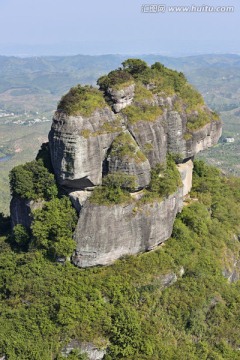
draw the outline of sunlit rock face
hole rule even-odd
[[[155,201],[149,204],[139,204],[135,202],[128,204],[108,206],[104,206],[91,204],[88,200],[84,205],[80,213],[79,219],[74,236],[77,246],[72,258],[73,263],[80,267],[86,267],[98,265],[106,265],[111,263],[122,256],[151,250],[166,240],[171,236],[173,224],[177,213],[182,210],[182,187],[176,193],[171,195],[162,201]]]
[[[82,189],[101,184],[102,178],[102,164],[108,150],[113,140],[119,132],[121,127],[116,125],[116,116],[107,106],[106,108],[97,110],[88,118],[80,116],[68,116],[63,112],[56,112],[53,119],[52,126],[49,136],[49,141],[51,154],[51,158],[55,174],[59,183],[64,186]]]

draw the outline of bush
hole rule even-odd
[[[57,196],[58,190],[55,182],[54,175],[50,173],[44,166],[42,160],[35,160],[26,164],[17,166],[11,170],[10,175],[10,187],[12,196],[18,196],[22,198],[29,199],[36,199],[43,198],[41,199],[49,200]]]
[[[168,196],[176,191],[179,186],[182,186],[182,183],[180,175],[175,163],[171,156],[169,155],[167,159],[167,163],[166,166],[158,164],[151,172],[151,179],[149,187],[149,190],[154,193],[161,196],[161,197],[166,196]]]
[[[123,109],[122,112],[127,118],[127,120],[131,125],[136,123],[139,121],[146,121],[153,122],[157,120],[157,118],[163,114],[163,111],[161,107],[155,105],[141,104],[140,106],[132,105],[129,106]]]
[[[147,160],[146,156],[141,152],[133,138],[129,133],[122,133],[116,137],[113,142],[111,148],[111,153],[110,151],[111,156],[115,156],[119,159],[124,160],[133,160],[139,163],[143,162]]]
[[[76,244],[72,237],[77,221],[77,217],[76,212],[73,208],[69,199],[65,197],[58,199],[54,199],[46,203],[43,208],[35,211],[33,215],[34,220],[31,227],[34,241],[34,245],[38,248],[46,250],[48,255],[54,258],[61,256],[70,256],[75,248]]]
[[[134,82],[134,80],[130,73],[120,68],[120,69],[112,71],[107,75],[100,77],[97,82],[101,90],[107,91],[108,88],[120,89],[121,87],[129,85]]]
[[[147,63],[145,61],[138,59],[126,59],[122,64],[124,69],[134,76],[135,74],[136,76],[139,74],[145,71],[148,67]]]
[[[103,186],[98,187],[94,189],[92,196],[90,198],[90,202],[101,205],[110,205],[123,203],[131,201],[131,197],[129,191],[136,188],[136,181],[135,176],[125,174],[120,172],[116,173],[110,174],[103,178]]]
[[[75,115],[90,116],[96,109],[100,109],[106,107],[107,105],[103,97],[103,94],[97,89],[91,86],[84,86],[78,85],[75,87],[71,88],[67,94],[63,96],[58,105],[58,110],[66,112],[67,115]]]
[[[16,244],[21,248],[24,250],[27,250],[30,240],[31,239],[29,230],[26,229],[23,225],[19,224],[17,224],[13,229],[13,239]]]

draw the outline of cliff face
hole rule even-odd
[[[221,121],[212,121],[200,128],[188,133],[190,135],[186,136],[187,132],[187,120],[186,116],[180,114],[175,111],[170,111],[168,115],[167,121],[168,125],[167,136],[167,148],[170,153],[180,154],[184,158],[189,158],[195,155],[200,151],[204,150],[212,146],[216,145],[222,133],[222,125]]]
[[[77,244],[77,247],[72,259],[74,264],[78,266],[83,267],[98,265],[105,265],[110,263],[122,256],[150,250],[168,239],[171,235],[173,225],[176,215],[182,208],[182,189],[162,201],[155,201],[149,204],[142,204],[134,201],[133,203],[125,205],[102,206],[93,204],[86,202],[82,209],[74,236]]]
[[[56,112],[54,116],[51,130],[49,134],[49,141],[51,154],[51,158],[55,174],[58,180],[59,184],[69,187],[81,189],[101,184],[102,178],[102,164],[108,149],[114,139],[121,129],[120,123],[113,112],[107,107],[105,108],[96,110],[91,116],[86,118],[81,116],[68,116],[63,112]]]
[[[172,110],[174,104],[169,100],[167,104],[163,109],[161,115],[157,115],[152,121],[147,120],[139,115],[136,122],[131,122],[125,113],[116,114],[108,107],[96,110],[90,117],[79,116],[69,116],[61,111],[57,111],[54,116],[51,130],[49,134],[49,140],[52,162],[55,174],[60,184],[70,188],[83,189],[102,184],[102,176],[104,172],[122,171],[131,174],[135,174],[138,178],[138,186],[142,187],[149,184],[150,168],[159,163],[165,163],[167,153],[179,155],[183,160],[194,156],[199,152],[217,144],[222,132],[222,122],[211,119],[211,113],[209,109],[209,122],[199,128],[189,131],[187,127],[188,120],[186,112],[179,113]],[[145,155],[145,162],[141,166],[139,162],[120,159],[110,152],[114,138],[125,131],[131,137],[129,141]],[[153,110],[158,107],[156,105],[152,105]],[[135,105],[138,110],[142,107]]]

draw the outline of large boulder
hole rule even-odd
[[[113,109],[117,113],[132,103],[134,97],[135,85],[133,82],[132,84],[131,84],[127,86],[122,86],[122,88],[118,89],[113,88],[109,87],[107,90],[107,94],[111,100]]]
[[[76,250],[73,255],[72,260],[74,264],[80,267],[86,267],[98,265],[106,265],[125,255],[137,254],[138,252],[149,251],[166,240],[171,236],[173,224],[177,213],[182,209],[182,187],[177,192],[162,200],[155,200],[149,203],[134,202],[127,204],[121,204],[110,206],[96,205],[87,200],[82,208],[74,236],[76,243]]]

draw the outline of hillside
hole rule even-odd
[[[0,215],[0,310],[0,357],[7,360],[68,360],[167,359],[211,359],[222,360],[239,359],[239,299],[240,260],[239,256],[240,182],[238,178],[228,178],[202,161],[195,161],[193,170],[192,158],[200,151],[216,143],[221,133],[221,122],[218,116],[205,105],[202,97],[187,81],[183,74],[167,68],[158,62],[149,67],[143,60],[129,59],[119,68],[98,79],[99,89],[89,86],[76,86],[63,96],[54,115],[48,144],[43,144],[35,160],[16,167],[10,172],[11,202],[11,220]]]
[[[90,354],[106,354],[104,359],[137,359],[141,360],[206,359],[228,360],[239,359],[239,308],[239,262],[240,184],[239,179],[222,177],[217,170],[197,161],[195,165],[192,196],[175,222],[172,238],[163,246],[154,251],[136,256],[126,257],[118,261],[113,266],[79,270],[68,262],[64,265],[53,262],[46,257],[44,251],[33,249],[28,252],[23,252],[8,234],[1,237],[0,274],[1,281],[0,294],[1,313],[0,340],[0,355],[6,355],[7,360],[42,360],[63,359],[61,353],[65,353],[64,346],[68,344],[68,352],[75,348],[68,358],[73,360],[84,359],[83,355],[79,355],[79,348],[90,350]]]

